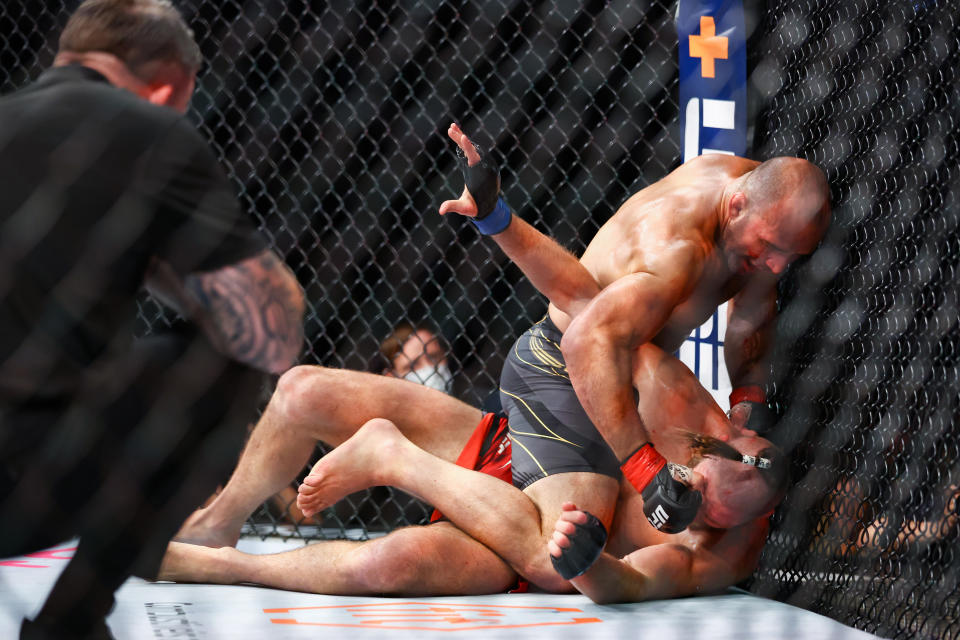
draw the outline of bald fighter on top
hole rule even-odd
[[[647,440],[659,441],[653,425],[644,426],[642,415],[656,412],[671,384],[669,377],[649,376],[650,384],[636,387],[635,354],[642,345],[653,344],[669,354],[676,351],[691,331],[708,319],[722,302],[729,301],[724,356],[733,388],[730,416],[734,427],[745,432],[751,402],[762,402],[767,370],[766,356],[774,328],[777,278],[796,257],[814,251],[830,221],[829,187],[822,171],[807,160],[783,156],[763,162],[727,155],[699,156],[629,198],[600,229],[578,261],[511,212],[499,195],[499,176],[455,123],[447,132],[463,153],[467,186],[461,198],[442,203],[440,212],[471,216],[481,233],[490,235],[539,290],[552,300],[546,317],[518,339],[505,364],[501,380],[502,401],[510,420],[515,484],[525,490],[541,508],[546,533],[569,498],[567,474],[588,471],[579,479],[593,488],[586,500],[601,512],[597,513],[580,498],[575,502],[606,522],[615,499],[620,472],[641,492],[666,462]],[[673,514],[655,524],[667,531],[681,530],[694,513]],[[660,445],[667,459],[682,460]]]

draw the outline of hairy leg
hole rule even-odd
[[[379,419],[365,424],[352,438],[322,459],[301,486],[300,506],[306,514],[313,513],[352,492],[371,485],[386,484],[403,489],[433,504],[459,528],[497,553],[519,573],[542,588],[551,591],[570,591],[569,584],[557,575],[549,561],[546,545],[565,501],[572,501],[610,524],[618,489],[617,480],[591,473],[567,473],[548,477],[533,484],[524,492],[494,477],[460,467],[421,449],[404,437],[390,421]]]
[[[157,577],[161,580],[223,584],[254,583],[283,589],[331,595],[392,595],[415,596],[480,594],[503,592],[515,583],[516,573],[492,551],[447,522],[441,522],[431,525],[399,529],[383,537],[365,541],[323,541],[285,552],[261,555],[247,554],[231,547],[215,548],[172,542]]]
[[[348,439],[364,423],[375,417],[389,417],[410,440],[441,458],[454,460],[464,446],[482,415],[480,411],[445,394],[404,380],[354,371],[299,365],[282,376],[268,405],[253,431],[228,484],[209,506],[194,513],[177,534],[177,541],[214,546],[234,545],[245,520],[261,503],[291,483],[307,462],[317,440],[336,446]]]

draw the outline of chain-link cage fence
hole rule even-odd
[[[774,520],[774,530],[753,583],[753,591],[810,608],[889,638],[955,638],[960,636],[958,578],[958,533],[960,346],[958,297],[960,162],[960,21],[956,2],[781,2],[769,10],[762,38],[753,48],[755,86],[770,98],[758,127],[757,155],[793,154],[808,157],[826,170],[834,191],[834,219],[822,249],[784,281],[774,397],[783,415],[777,436],[793,449],[794,485]]]
[[[445,131],[449,122],[458,121],[501,160],[505,196],[520,215],[579,252],[604,219],[634,190],[659,178],[678,162],[678,144],[670,128],[675,123],[676,41],[669,4],[643,8],[632,3],[360,3],[349,9],[312,3],[244,2],[184,4],[209,63],[193,105],[202,127],[220,149],[246,202],[305,287],[309,306],[303,362],[379,371],[378,347],[398,323],[434,326],[449,346],[454,395],[478,407],[495,394],[505,349],[520,331],[544,314],[546,303],[501,253],[462,219],[441,218],[436,212],[441,200],[458,195],[463,185]],[[390,488],[358,493],[324,514],[322,529],[297,529],[298,536],[361,535],[425,521],[430,509]],[[255,514],[250,524],[260,534],[300,523],[291,492]]]
[[[380,372],[389,366],[380,345],[400,323],[433,327],[446,345],[454,395],[479,407],[495,391],[506,346],[546,309],[546,302],[496,248],[465,221],[437,216],[439,202],[459,194],[462,183],[445,130],[458,121],[501,161],[504,196],[521,216],[577,253],[628,196],[679,164],[675,3],[595,2],[363,2],[340,6],[303,0],[189,1],[176,2],[196,33],[205,61],[190,115],[213,145],[245,205],[303,284],[307,297],[306,348],[300,362]],[[794,2],[748,10],[751,106],[756,156],[803,155],[825,168],[833,188],[834,222],[820,251],[794,267],[781,286],[781,317],[774,369],[773,406],[782,417],[773,436],[793,452],[793,486],[779,511],[751,589],[889,637],[958,637],[956,544],[958,344],[956,267],[958,259],[958,39],[956,2],[907,0],[884,3]],[[293,489],[264,505],[247,524],[257,535],[365,536],[426,520],[430,507],[386,487],[352,495],[306,527],[293,506]],[[37,76],[52,60],[57,34],[77,2],[6,1],[0,11],[0,89],[4,94]],[[147,325],[164,321],[159,305],[145,299],[140,310]]]
[[[190,111],[202,132],[211,140],[244,202],[304,286],[308,303],[304,363],[381,371],[380,344],[399,323],[434,326],[448,345],[454,395],[479,407],[495,393],[506,345],[546,311],[546,303],[494,245],[483,240],[466,220],[437,215],[441,201],[458,195],[463,184],[445,128],[456,120],[502,162],[503,194],[520,215],[578,253],[600,225],[632,192],[662,177],[680,161],[676,132],[676,38],[670,4],[459,2],[359,3],[350,8],[310,2],[177,2],[195,32],[206,61]],[[255,533],[313,536],[360,536],[426,520],[430,509],[391,488],[358,493],[324,514],[323,528],[301,528],[292,491],[269,502],[249,522]],[[27,2],[7,9],[8,33],[5,91],[36,75],[51,61],[56,34],[76,2],[59,6]],[[147,299],[140,310],[148,325],[165,320],[163,308]]]

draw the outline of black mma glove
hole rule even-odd
[[[550,556],[552,564],[560,576],[567,580],[580,576],[590,568],[603,551],[607,538],[607,532],[602,522],[597,518],[588,512],[584,512],[589,520],[584,524],[573,523],[576,529],[574,533],[568,537],[571,543],[568,548],[563,549],[559,557]]]
[[[702,501],[702,494],[674,476],[676,475],[682,478],[691,472],[685,467],[667,463],[641,492],[644,502],[643,510],[650,524],[655,528],[666,533],[677,533],[685,529],[694,520]]]
[[[485,235],[492,235],[504,231],[509,225],[512,219],[512,213],[504,201],[499,198],[500,186],[499,170],[494,164],[486,159],[478,146],[474,145],[481,159],[474,165],[470,166],[462,150],[458,148],[457,153],[466,186],[477,207],[477,216],[471,219],[481,233]]]

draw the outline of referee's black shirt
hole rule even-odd
[[[266,248],[265,242],[241,210],[230,185],[203,139],[180,113],[155,105],[110,84],[100,73],[78,65],[52,68],[27,88],[0,99],[0,406],[70,397],[88,366],[128,347],[136,310],[136,297],[152,255],[168,261],[181,274],[212,269],[252,256]]]

